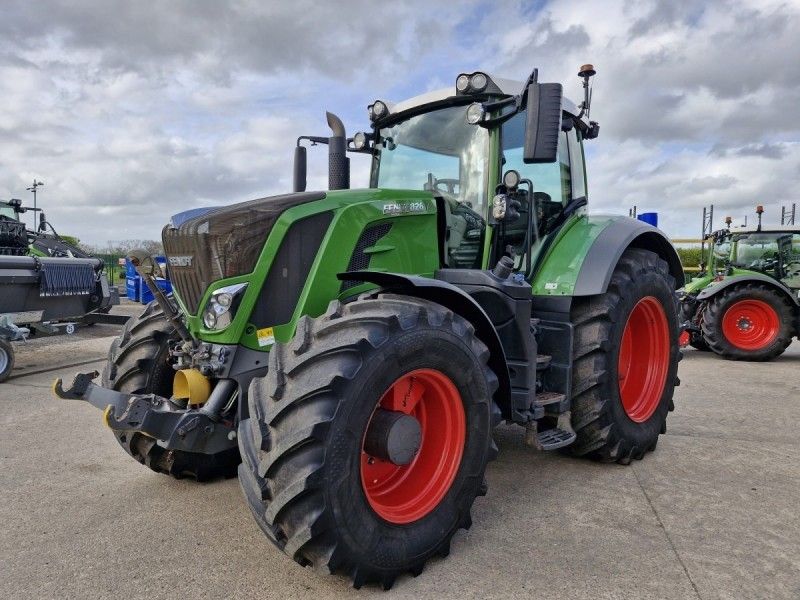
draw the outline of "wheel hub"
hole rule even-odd
[[[422,430],[419,421],[412,416],[398,411],[386,410],[379,407],[373,416],[366,434],[364,442],[364,450],[368,455],[388,461],[395,465],[401,466],[410,464],[419,450],[422,439]]]
[[[422,518],[434,510],[450,488],[458,472],[466,439],[466,417],[460,393],[451,379],[441,371],[422,368],[410,372],[398,378],[381,396],[366,428],[361,448],[360,474],[366,498],[373,510],[386,521],[397,524],[407,524]]]

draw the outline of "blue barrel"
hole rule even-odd
[[[139,300],[142,304],[146,304],[154,300],[154,296],[146,285],[141,284],[140,296]],[[161,278],[156,278],[156,283],[159,289],[160,289],[166,293],[172,293],[172,288],[171,283],[169,280]]]
[[[655,227],[658,227],[658,213],[654,212],[649,212],[645,213],[642,213],[637,216],[638,220],[642,221],[646,223]]]

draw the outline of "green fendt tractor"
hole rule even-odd
[[[759,224],[755,227],[730,229],[730,218],[726,219],[729,228],[715,231],[708,236],[709,246],[701,272],[681,290],[681,313],[689,344],[700,350],[711,350],[726,359],[760,361],[770,360],[782,354],[795,336],[800,336],[800,227],[792,225],[761,226],[762,207],[758,207]]]
[[[401,572],[420,573],[431,555],[447,555],[453,534],[470,525],[472,502],[487,491],[484,471],[497,452],[491,432],[502,420],[522,426],[529,446],[626,464],[655,448],[671,408],[679,357],[676,282],[682,281],[682,264],[661,231],[628,217],[588,215],[583,141],[597,137],[599,126],[588,118],[590,65],[583,66],[584,102],[578,107],[562,97],[561,84],[537,82],[537,70],[524,83],[493,78],[483,72],[459,74],[454,86],[394,104],[379,99],[368,106],[372,129],[347,138],[341,121],[329,113],[330,137],[301,136],[295,158],[295,192],[173,218],[162,232],[175,297],[158,296],[113,344],[101,387],[90,382],[97,373],[80,374],[67,390],[56,384],[59,397],[84,399],[104,410],[105,422],[129,454],[156,471],[201,479],[231,475],[236,467],[249,506],[268,539],[298,563],[349,576],[356,587],[372,581],[388,588]],[[329,145],[329,192],[305,192],[305,142]],[[348,190],[348,151],[365,153],[373,160],[369,189]],[[147,281],[156,268],[146,255],[132,256]]]

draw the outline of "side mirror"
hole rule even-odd
[[[307,152],[305,147],[298,144],[295,148],[293,172],[293,180],[294,178],[293,189],[294,192],[303,192],[306,190],[307,182]]]
[[[561,130],[563,89],[560,83],[532,83],[528,86],[527,95],[527,107],[525,137],[523,160],[525,164],[555,162],[557,158],[559,131]]]

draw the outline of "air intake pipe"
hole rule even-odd
[[[347,140],[344,126],[340,118],[330,112],[326,112],[327,122],[333,134],[328,138],[329,160],[329,190],[345,189],[349,188],[349,159],[346,155]]]

